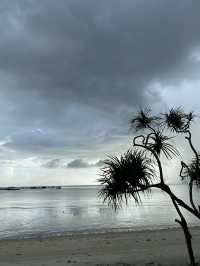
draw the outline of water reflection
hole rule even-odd
[[[87,211],[86,210],[87,208],[74,207],[70,207],[72,208],[69,208],[69,213],[73,215],[71,216],[76,216],[74,217],[78,216],[80,216],[78,217],[82,216],[83,213]]]
[[[167,195],[157,190],[153,191],[152,197],[142,197],[143,205],[137,206],[133,200],[130,200],[128,206],[124,206],[124,208],[120,209],[115,212],[112,208],[103,203],[97,196],[98,188],[92,187],[80,188],[69,188],[58,190],[43,190],[3,191],[0,194],[0,238],[11,237],[28,236],[38,234],[46,234],[60,232],[83,230],[96,230],[114,228],[138,228],[166,227],[175,225],[174,220],[177,216],[176,212],[173,207]],[[172,189],[181,197],[186,200],[188,199],[188,187],[182,186],[173,186]],[[199,221],[185,212],[185,214],[191,224],[199,224]],[[199,200],[199,193],[195,190],[196,196]]]

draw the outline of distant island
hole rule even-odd
[[[61,186],[27,186],[19,187],[12,186],[8,187],[0,187],[0,190],[15,190],[30,189],[60,189],[63,187]]]

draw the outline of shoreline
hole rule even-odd
[[[12,241],[16,241],[36,239],[49,239],[75,236],[90,235],[112,234],[119,233],[149,232],[158,231],[173,230],[180,229],[179,225],[174,223],[174,225],[168,225],[164,226],[160,225],[152,227],[147,227],[149,226],[143,227],[131,227],[113,228],[91,229],[75,230],[71,231],[55,232],[45,233],[29,234],[22,236],[18,237],[18,236],[14,237],[10,236],[11,237],[6,237],[0,238],[0,242],[5,240]],[[200,225],[193,224],[188,226],[191,229],[199,229],[200,231]]]
[[[0,265],[9,266],[21,265],[22,266],[33,266],[40,265],[47,266],[86,265],[135,265],[188,265],[188,257],[183,234],[180,228],[168,229],[119,232],[112,232],[89,234],[77,234],[65,236],[55,236],[47,238],[12,240],[0,240]],[[191,228],[193,239],[194,250],[197,260],[200,261],[200,227],[196,226]]]

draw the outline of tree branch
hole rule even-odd
[[[142,143],[145,144],[145,136],[143,135],[139,135],[133,138],[133,143],[134,147],[136,144],[136,140],[140,138],[142,138]]]
[[[196,159],[196,171],[199,167],[199,157],[198,153],[194,147],[192,143],[192,136],[190,130],[187,130],[184,132],[188,133],[189,136],[186,136],[185,139],[187,139],[191,148],[195,155]],[[194,180],[191,178],[190,177],[189,188],[189,195],[191,204],[195,211],[199,212],[200,214],[200,210],[197,209],[194,202],[193,197],[193,184]]]
[[[198,218],[200,219],[200,213],[192,208],[183,201],[180,199],[173,193],[168,185],[164,184],[162,187],[162,190],[169,194],[170,197],[178,203],[178,205],[179,205],[184,208],[188,211],[194,215]]]
[[[159,170],[160,176],[161,185],[162,184],[164,184],[164,181],[162,167],[161,162],[158,156],[150,147],[143,145],[139,144],[138,145],[135,141],[135,139],[138,137],[134,138],[133,142],[133,146],[138,147],[144,148],[145,149],[151,152],[154,156],[157,162]],[[144,142],[142,143],[144,144]]]
[[[182,161],[181,162],[181,169],[179,175],[182,179],[187,177],[187,175],[183,175],[183,171],[185,167],[186,168],[189,170],[189,168],[187,164]]]
[[[160,176],[160,182],[161,180],[159,187],[160,188],[164,191],[168,193],[180,206],[184,208],[188,211],[194,215],[198,218],[200,219],[200,213],[196,208],[194,209],[192,208],[183,201],[177,197],[165,183],[164,181],[162,167],[160,160],[156,153],[150,148],[149,147],[144,145],[145,136],[141,135],[136,137],[133,140],[133,146],[138,147],[140,147],[149,151],[153,154],[157,162],[159,170]],[[142,141],[143,145],[141,144],[136,143],[136,139],[139,139],[137,138],[141,138],[143,139]]]
[[[186,136],[185,139],[187,139],[191,148],[195,155],[197,162],[197,167],[199,164],[199,158],[198,153],[194,147],[192,143],[192,138],[190,130],[185,130],[187,131],[183,131],[189,135],[190,136]]]

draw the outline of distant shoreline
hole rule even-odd
[[[26,190],[35,189],[56,189],[73,188],[80,188],[95,187],[101,187],[101,185],[97,184],[93,184],[91,185],[54,185],[50,186],[48,185],[28,186],[12,186],[0,187],[0,190],[21,190],[28,189]],[[186,185],[182,183],[170,183],[172,184],[167,184],[171,186],[178,185]]]
[[[0,190],[13,190],[30,189],[56,189],[73,188],[86,188],[91,187],[89,188],[95,187],[93,188],[100,187],[102,186],[98,184],[95,185],[50,185],[52,186],[46,185],[30,186],[12,186],[0,187]]]
[[[96,229],[90,229],[67,231],[60,232],[40,233],[36,233],[20,236],[16,236],[6,237],[0,238],[0,242],[3,241],[19,241],[34,240],[41,239],[39,240],[54,239],[61,238],[59,239],[70,237],[83,237],[85,236],[113,234],[113,235],[118,234],[140,233],[159,232],[164,232],[169,230],[172,231],[181,230],[179,225],[174,223],[173,225],[168,224],[170,225],[162,226],[156,225],[152,227],[148,226],[142,227],[144,226],[138,227],[129,227],[125,228],[121,227],[117,228],[103,228],[98,230]],[[193,224],[189,224],[190,229],[195,230],[199,230],[200,232],[200,225]]]
[[[16,190],[31,189],[60,189],[63,187],[61,186],[26,186],[18,187],[14,186],[10,186],[8,187],[0,187],[0,190]]]

